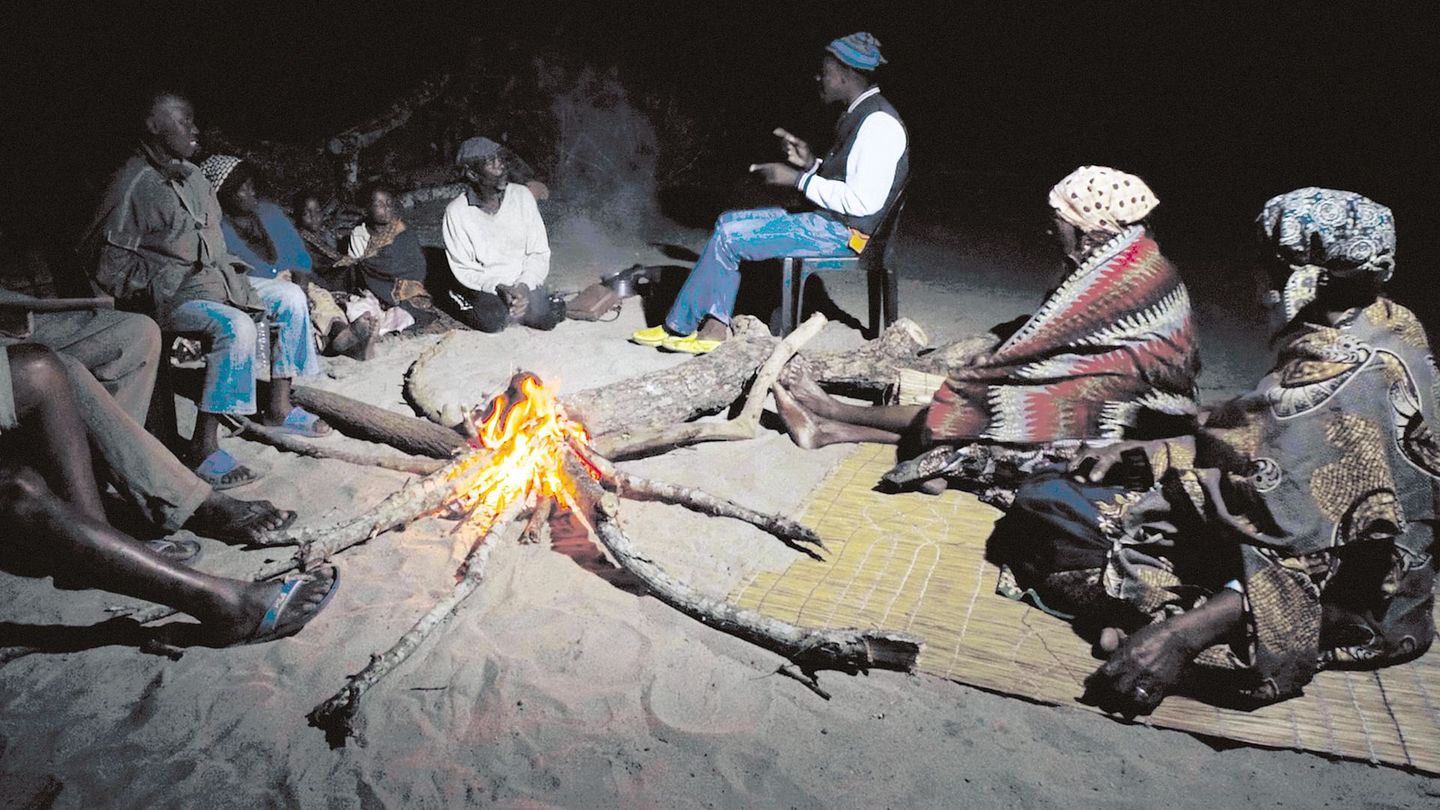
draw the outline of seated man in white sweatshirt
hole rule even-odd
[[[447,294],[453,314],[469,327],[486,332],[498,332],[514,322],[538,329],[549,330],[564,318],[564,302],[552,299],[545,285],[551,256],[545,227],[532,192],[524,185],[510,182],[509,158],[502,146],[486,137],[475,137],[462,142],[456,158],[469,188],[447,206],[443,221],[443,236],[448,260],[455,282]]]

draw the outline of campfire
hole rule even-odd
[[[306,539],[296,559],[302,566],[326,558],[424,515],[441,514],[461,521],[455,528],[474,527],[477,535],[458,571],[454,588],[388,650],[375,656],[338,691],[308,714],[311,724],[324,729],[333,746],[354,735],[360,699],[375,685],[408,659],[479,587],[492,553],[522,520],[521,542],[537,540],[556,505],[576,516],[615,564],[642,582],[649,595],[710,626],[767,647],[803,669],[799,675],[783,664],[780,670],[829,698],[814,681],[814,668],[854,671],[877,667],[912,671],[919,652],[919,641],[902,633],[870,628],[817,629],[801,627],[746,610],[676,579],[648,554],[640,553],[620,525],[620,498],[675,504],[705,515],[743,521],[814,557],[824,547],[817,533],[785,516],[762,513],[696,488],[642,479],[619,469],[595,449],[584,425],[570,416],[557,400],[555,391],[530,372],[514,374],[505,390],[471,413],[468,422],[474,433],[469,452],[394,494],[365,515]],[[756,418],[764,388],[748,400],[742,418]],[[784,359],[778,352],[760,373],[773,379]]]
[[[448,507],[452,514],[477,527],[482,540],[500,516],[516,503],[533,512],[525,535],[533,538],[555,504],[569,510],[589,527],[589,522],[577,501],[577,484],[566,471],[567,455],[578,460],[592,479],[598,480],[601,474],[586,460],[589,437],[583,425],[570,419],[551,390],[532,372],[520,372],[513,376],[506,390],[472,413],[469,420],[475,437],[471,442],[477,451],[468,457],[471,463],[456,467],[450,475],[455,494]]]

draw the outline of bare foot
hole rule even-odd
[[[827,418],[833,418],[833,406],[837,403],[812,377],[808,362],[801,358],[795,358],[783,367],[779,380],[793,397],[797,401],[806,409],[816,415]]]
[[[323,565],[305,575],[291,574],[285,580],[296,579],[288,585],[289,596],[282,595],[283,582],[235,583],[237,590],[222,608],[212,615],[199,616],[201,623],[174,622],[156,628],[155,638],[163,643],[180,646],[194,645],[220,647],[264,642],[286,637],[297,632],[323,609],[334,589],[338,575],[334,566]],[[270,627],[264,624],[268,615],[271,619]]]
[[[783,386],[778,382],[771,386],[778,412],[792,441],[798,446],[804,449],[815,449],[824,445],[819,440],[820,426],[815,417],[797,402],[796,398]]]
[[[240,543],[263,544],[268,535],[286,529],[295,519],[295,513],[288,510],[281,510],[266,500],[244,501],[233,498],[219,492],[212,492],[184,525],[199,535]]]
[[[926,480],[919,485],[918,489],[925,494],[938,496],[944,493],[948,488],[949,481],[942,476]]]
[[[1115,652],[1126,639],[1127,635],[1124,631],[1116,627],[1107,627],[1102,629],[1098,643],[1101,651],[1107,654]]]

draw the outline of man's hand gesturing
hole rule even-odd
[[[782,140],[787,162],[802,170],[808,170],[814,162],[815,158],[808,144],[793,135],[783,128],[776,128],[772,133]]]

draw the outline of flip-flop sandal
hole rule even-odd
[[[192,540],[181,538],[158,538],[143,542],[144,545],[169,561],[179,563],[185,563],[197,557],[201,550],[200,544]]]
[[[280,589],[260,623],[252,633],[240,641],[236,642],[236,646],[264,643],[293,635],[305,626],[327,606],[338,589],[339,583],[339,571],[333,566],[327,566],[333,573],[331,587],[306,620],[285,631],[276,631],[288,606],[304,585],[314,582],[318,579],[311,573],[293,573],[286,576],[282,582]]]
[[[315,427],[322,422],[320,417],[298,406],[294,406],[286,416],[281,424],[274,426],[276,430],[289,434],[312,438],[317,438],[329,435],[333,430],[327,425],[323,431]]]
[[[218,449],[205,458],[193,471],[202,480],[209,484],[216,491],[222,491],[254,483],[263,476],[242,464],[224,449]]]
[[[245,511],[241,517],[225,525],[210,527],[186,527],[198,534],[225,542],[253,546],[276,546],[293,544],[292,539],[281,534],[295,522],[298,516],[294,510],[278,510],[282,519],[279,526],[271,529],[263,529],[256,526],[268,515],[261,502],[247,502]]]
[[[694,355],[703,355],[719,347],[723,341],[717,340],[702,339],[695,335],[684,336],[667,338],[659,344],[660,351],[675,353],[684,353]]]

